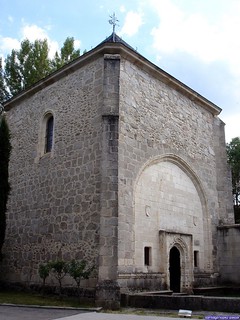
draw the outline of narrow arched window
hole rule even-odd
[[[46,127],[45,144],[45,153],[51,152],[53,145],[53,137],[54,123],[54,119],[52,115],[48,118],[48,119],[46,123]]]

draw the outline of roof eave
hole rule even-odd
[[[19,102],[51,84],[68,75],[102,55],[105,54],[119,54],[133,63],[140,66],[144,70],[151,73],[154,76],[189,98],[191,100],[200,103],[203,108],[204,108],[214,115],[219,115],[222,109],[210,101],[163,70],[152,63],[137,52],[129,47],[126,46],[122,43],[112,42],[110,43],[104,42],[78,58],[45,78],[39,81],[32,86],[21,92],[16,96],[3,104],[6,111],[10,109]]]
[[[109,53],[118,53],[122,56],[129,59],[135,64],[139,65],[144,70],[150,73],[163,82],[168,85],[180,92],[191,100],[197,102],[201,104],[201,106],[207,110],[215,116],[219,115],[221,113],[222,109],[189,87],[166,72],[145,58],[137,52],[126,47],[121,45],[120,51],[111,43],[107,43],[104,49]]]

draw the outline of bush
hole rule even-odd
[[[68,265],[65,261],[61,260],[56,260],[58,261],[53,261],[48,263],[51,271],[52,271],[53,275],[57,280],[59,284],[59,292],[61,295],[62,291],[62,280],[66,275],[68,271]]]
[[[43,281],[43,290],[44,290],[46,282],[46,280],[49,276],[51,274],[57,279],[59,286],[59,294],[62,294],[62,281],[64,277],[68,274],[75,280],[77,287],[77,292],[79,297],[80,295],[80,288],[81,280],[85,279],[89,279],[90,275],[94,269],[94,266],[88,266],[86,261],[84,260],[79,261],[73,260],[69,263],[66,262],[62,260],[59,260],[55,261],[49,261],[48,263],[44,264],[40,264],[39,267],[38,272],[40,277]]]
[[[50,268],[51,270],[49,263],[45,264],[44,266],[44,264],[40,264],[38,271],[40,277],[43,281],[43,287],[45,286],[46,278],[49,276],[50,272]]]
[[[94,266],[90,267],[87,266],[87,262],[84,260],[80,261],[72,260],[70,264],[69,263],[69,268],[68,270],[69,274],[75,281],[77,285],[77,288],[78,296],[80,296],[80,284],[82,279],[89,279],[90,275],[94,268]]]

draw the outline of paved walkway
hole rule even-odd
[[[122,314],[104,313],[99,313],[93,312],[91,313],[85,313],[68,317],[67,317],[63,319],[59,318],[54,320],[179,320],[183,320],[183,318],[171,318],[163,316],[159,316],[139,315]],[[195,318],[190,318],[193,319]]]
[[[177,311],[176,313],[176,317],[168,317],[164,315],[154,316],[148,315],[150,314],[144,315],[123,314],[117,313],[119,314],[109,313],[99,313],[93,312],[91,313],[84,313],[67,317],[63,319],[62,318],[54,319],[57,320],[183,320],[183,318],[181,318],[177,317]],[[239,320],[240,316],[235,314],[236,315],[230,315],[224,314],[221,316],[219,312],[217,316],[217,314],[213,312],[212,315],[215,314],[212,319],[215,320]],[[194,318],[194,314],[191,320],[195,320],[199,319],[199,317]],[[210,312],[209,315],[211,314]]]
[[[54,308],[34,307],[22,306],[4,305],[0,305],[0,320],[183,320],[183,318],[177,317],[177,311],[171,311],[171,315],[176,314],[176,317],[168,317],[164,314],[158,316],[156,315],[151,315],[150,312],[146,315],[125,314],[121,313],[107,313],[84,310],[74,309]],[[201,312],[201,315],[213,315],[216,317],[221,315],[226,317],[226,318],[221,317],[221,320],[240,320],[240,315],[232,314],[233,318],[228,318],[226,316],[230,316],[230,314],[215,312]],[[195,319],[198,317],[193,315],[191,320]],[[213,320],[217,320],[217,318],[213,318]]]
[[[57,308],[50,308],[21,306],[7,305],[0,305],[0,320],[146,320],[175,320],[181,318],[171,318],[163,316],[139,315],[128,314],[116,313],[105,313],[91,312],[84,310],[71,309]]]
[[[39,308],[14,306],[4,305],[0,305],[0,320],[53,320],[71,316],[73,315],[77,315],[81,312],[78,310],[55,309],[51,308]]]

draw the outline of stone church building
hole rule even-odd
[[[114,307],[119,304],[120,293],[139,290],[191,292],[193,287],[208,286],[226,282],[240,283],[238,243],[239,239],[239,226],[234,225],[231,184],[225,149],[224,123],[219,118],[220,108],[155,65],[142,56],[116,35],[112,35],[93,49],[5,103],[5,109],[12,137],[12,151],[10,165],[10,178],[12,189],[8,205],[7,232],[4,249],[5,259],[1,266],[1,273],[7,281],[23,283],[27,285],[40,282],[38,271],[39,264],[58,259],[85,259],[96,266],[95,274],[83,284],[88,288],[95,288],[97,304]]]

